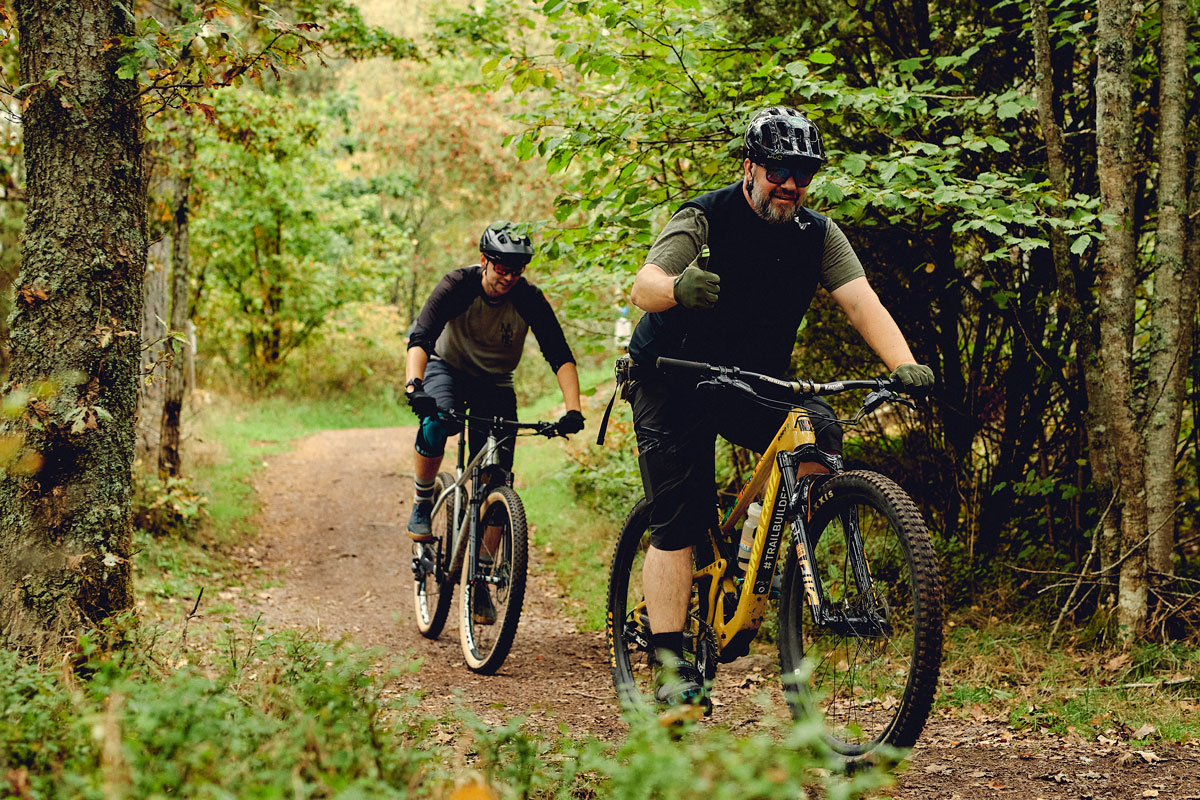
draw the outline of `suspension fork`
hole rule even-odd
[[[462,569],[467,570],[467,582],[474,593],[477,579],[476,569],[482,532],[480,528],[481,522],[480,517],[483,498],[486,487],[481,485],[482,469],[477,462],[471,471],[471,484],[472,488],[467,513],[467,537],[465,559]]]

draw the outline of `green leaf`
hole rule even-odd
[[[862,154],[850,154],[842,158],[840,164],[843,169],[850,174],[856,176],[861,175],[865,170],[868,164],[867,160]]]
[[[1020,104],[1010,101],[1000,105],[996,112],[998,118],[1002,120],[1016,118],[1023,110]]]
[[[833,54],[826,51],[819,50],[812,53],[808,59],[814,63],[824,65],[833,64],[836,60],[836,58]]]
[[[1087,248],[1090,242],[1091,236],[1085,233],[1075,239],[1070,248],[1071,252],[1076,255],[1081,255]]]

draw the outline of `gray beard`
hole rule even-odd
[[[767,188],[763,191],[756,191],[756,184],[753,174],[747,180],[747,191],[750,196],[752,207],[759,217],[771,224],[782,224],[790,221],[794,218],[797,211],[797,204],[793,203],[792,211],[786,211],[774,206],[770,194],[771,189]]]

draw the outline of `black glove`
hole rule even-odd
[[[935,379],[932,369],[925,365],[909,363],[899,365],[889,376],[894,380],[899,380],[908,390],[926,390],[934,385]]]
[[[438,407],[435,399],[424,390],[423,381],[419,378],[413,378],[407,385],[406,399],[414,413],[420,418],[430,417],[438,413]]]
[[[569,410],[558,420],[555,426],[558,433],[562,435],[569,435],[583,430],[585,419],[581,412],[576,410]]]
[[[689,265],[680,275],[675,278],[673,286],[673,294],[676,301],[680,306],[693,309],[705,309],[713,307],[717,301],[720,288],[720,276],[715,273],[709,272],[694,265]]]

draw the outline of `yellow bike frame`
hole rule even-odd
[[[789,412],[776,435],[757,463],[750,481],[739,492],[736,502],[720,524],[718,535],[736,541],[738,534],[734,525],[743,518],[750,503],[761,494],[763,506],[740,593],[734,579],[727,574],[728,561],[720,557],[695,573],[693,583],[708,587],[708,597],[700,598],[705,610],[704,620],[714,632],[718,651],[724,648],[739,632],[756,630],[761,626],[769,597],[771,575],[759,576],[759,569],[766,555],[770,555],[772,573],[787,544],[782,529],[774,540],[778,542],[778,552],[764,554],[772,525],[784,526],[787,499],[780,494],[781,474],[777,456],[781,452],[792,451],[803,445],[815,443],[815,433],[807,412],[800,407]],[[813,605],[819,602],[807,554],[802,552],[797,554],[804,570],[803,577],[807,597]],[[726,618],[721,598],[737,594],[738,599],[735,611]]]

